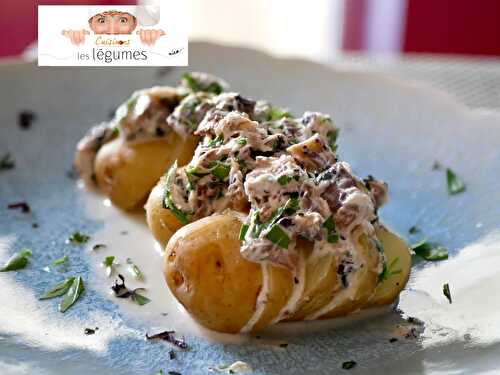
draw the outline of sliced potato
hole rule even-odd
[[[400,237],[396,234],[383,227],[379,227],[376,231],[377,236],[384,246],[384,251],[387,265],[394,264],[394,268],[387,278],[377,286],[375,293],[370,299],[365,307],[373,307],[387,305],[393,303],[401,291],[407,283],[409,278],[412,263],[411,252],[407,243]]]
[[[320,309],[329,303],[341,287],[341,283],[337,274],[338,262],[337,258],[333,255],[315,256],[312,250],[312,245],[304,246],[306,250],[306,278],[304,291],[300,299],[295,313],[286,320],[302,320],[307,316]]]
[[[121,138],[116,139],[104,145],[97,154],[95,162],[95,171],[98,186],[107,194],[115,205],[126,210],[137,208],[145,202],[151,190],[155,184],[176,159],[180,166],[190,161],[197,143],[197,138],[193,137],[182,138],[173,131],[169,136],[161,139],[134,143],[127,143]]]
[[[356,263],[360,265],[358,269],[349,280],[349,287],[345,289],[340,289],[328,304],[308,317],[308,319],[328,319],[346,315],[355,311],[363,307],[373,294],[377,285],[378,275],[378,267],[380,254],[371,240],[363,233],[361,229],[356,229],[353,236],[358,245],[353,253]]]
[[[188,224],[175,233],[168,243],[166,249],[165,276],[168,286],[176,298],[199,323],[213,330],[231,333],[236,333],[240,331],[254,314],[256,302],[262,286],[262,270],[260,264],[247,261],[240,255],[240,247],[239,232],[241,225],[240,219],[231,215],[213,215]]]

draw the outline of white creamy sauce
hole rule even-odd
[[[116,320],[103,311],[93,311],[85,318],[77,316],[63,316],[57,309],[57,301],[52,300],[40,301],[32,289],[16,281],[15,272],[0,273],[0,287],[2,299],[0,306],[0,334],[7,335],[12,342],[28,343],[33,346],[46,350],[54,351],[72,349],[82,349],[101,353],[105,352],[110,341],[119,337],[136,337],[142,334],[126,327],[121,320]],[[12,248],[12,244],[15,240],[15,235],[0,237],[0,265],[5,262],[13,252],[21,250]],[[30,272],[30,268],[44,262],[43,255],[33,248],[33,255],[29,261],[28,268],[19,272]],[[46,269],[52,274],[46,280],[52,280],[51,284],[55,285],[68,275],[55,272],[50,264]],[[100,327],[96,334],[89,336],[85,335],[83,330],[87,328]],[[76,304],[85,303],[85,296]]]
[[[500,305],[500,231],[497,231],[474,243],[461,250],[458,255],[448,260],[434,263],[419,271],[415,271],[407,289],[400,294],[400,308],[409,315],[414,316],[424,321],[427,326],[423,336],[424,348],[441,343],[458,340],[463,341],[465,335],[469,336],[474,344],[489,344],[500,340],[500,321],[499,317]],[[442,291],[444,283],[449,283],[452,300],[452,305],[448,301]]]
[[[299,253],[299,256],[296,270],[294,274],[294,281],[295,279],[299,282],[294,282],[293,289],[288,301],[276,317],[272,320],[271,324],[275,324],[283,319],[288,315],[290,315],[296,311],[298,302],[299,302],[304,290],[306,277],[305,278],[306,267],[305,256],[301,253]]]
[[[246,333],[251,331],[255,325],[260,319],[265,310],[268,297],[269,289],[269,277],[268,266],[267,262],[261,262],[262,279],[262,288],[258,296],[256,303],[256,307],[255,311],[253,315],[246,324],[240,331],[242,333]]]
[[[101,194],[79,188],[90,218],[104,221],[104,227],[93,235],[88,244],[87,252],[94,271],[92,279],[86,282],[93,284],[93,289],[100,291],[129,316],[144,322],[151,327],[150,332],[159,330],[174,329],[180,334],[193,334],[213,342],[234,343],[249,342],[266,345],[265,340],[257,340],[247,335],[232,335],[213,332],[197,324],[171,294],[163,278],[163,251],[154,240],[147,227],[142,212],[132,215],[116,209]],[[500,308],[500,300],[494,297],[500,295],[500,249],[500,232],[466,248],[457,257],[441,262],[437,262],[414,274],[410,283],[411,289],[402,293],[399,306],[406,314],[417,317],[425,322],[424,345],[432,345],[445,340],[455,339],[469,333],[477,342],[489,342],[500,339],[500,324],[497,319]],[[262,337],[279,337],[325,330],[346,325],[389,311],[391,307],[365,310],[347,317],[330,320],[281,323],[271,326],[262,333]],[[153,301],[145,306],[139,306],[129,300],[115,298],[110,289],[118,273],[123,273],[129,288],[143,287],[148,290],[143,294]],[[305,264],[302,260],[298,275],[299,283],[294,285],[293,293],[280,315],[287,311],[293,311],[303,291],[305,279]],[[29,295],[28,290],[6,299],[14,302],[9,311],[9,303],[0,306],[0,315],[7,316],[19,313],[19,295]],[[110,279],[101,265],[104,258],[112,254],[120,264]],[[144,274],[144,281],[137,281],[127,270],[126,258],[131,258]],[[27,309],[26,319],[6,319],[1,322],[30,321],[35,325],[37,320],[45,322],[49,317],[39,320],[32,309]],[[0,289],[5,290],[19,290],[19,286],[9,285],[8,276],[0,275]],[[451,306],[442,293],[442,285],[447,282],[450,286],[453,302]],[[0,330],[8,332],[31,332],[21,327],[5,327],[1,325]],[[78,324],[74,335],[67,335],[67,331],[61,332],[58,338],[77,336],[82,326]],[[92,245],[103,242],[108,247],[94,251]],[[267,291],[265,285],[259,298],[263,300]],[[257,312],[252,320],[258,321],[261,312]],[[33,295],[31,304],[40,304]],[[96,325],[105,326],[97,319]],[[443,337],[443,331],[449,333]],[[103,348],[101,344],[95,348]]]

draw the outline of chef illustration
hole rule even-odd
[[[68,38],[73,45],[81,45],[85,43],[85,37],[92,32],[97,35],[133,34],[134,31],[140,38],[141,42],[145,45],[151,46],[155,44],[159,38],[165,35],[164,31],[160,29],[145,29],[145,27],[153,26],[159,22],[160,16],[159,7],[155,6],[120,6],[120,10],[112,10],[114,9],[105,10],[101,7],[89,7],[88,12],[88,24],[91,31],[85,29],[73,30],[63,30],[62,35]]]

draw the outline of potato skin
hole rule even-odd
[[[256,300],[262,287],[262,272],[260,264],[249,262],[241,256],[239,234],[241,222],[237,217],[230,215],[213,215],[189,224],[178,230],[167,244],[164,275],[169,288],[178,300],[197,321],[206,327],[218,331],[230,333],[237,333],[242,329],[254,313]]]
[[[289,270],[266,263],[259,264],[248,261],[241,256],[239,234],[242,222],[241,214],[232,212],[225,214],[218,214],[198,220],[179,229],[167,243],[164,275],[171,292],[193,317],[198,322],[213,330],[229,333],[238,333],[253,316],[256,309],[256,303],[263,286],[263,268],[267,268],[268,275],[267,304],[252,330],[256,332],[266,328],[278,315],[292,294],[294,284],[293,275]],[[293,314],[287,317],[287,321],[302,320],[329,304],[334,296],[342,291],[341,281],[337,274],[338,261],[334,255],[327,255],[315,258],[311,256],[312,252],[311,244],[305,241],[297,243],[297,251],[305,253],[306,265],[306,275],[305,288]],[[364,266],[357,274],[356,285],[352,299],[344,296],[334,308],[321,314],[318,319],[326,319],[346,315],[360,309],[391,302],[398,296],[391,288],[391,293],[382,293],[380,298],[373,300],[377,286],[379,254],[372,241],[364,234],[359,231],[355,236],[360,246],[356,249]],[[385,234],[381,239],[385,246],[392,246]],[[399,285],[398,293],[405,285]]]
[[[388,278],[379,284],[378,284],[374,294],[370,299],[365,307],[377,307],[392,304],[408,282],[410,274],[412,262],[411,251],[407,243],[401,237],[382,226],[376,228],[376,235],[383,245],[386,258],[386,262],[389,266],[394,260],[397,273],[388,276]]]
[[[145,206],[146,212],[146,221],[153,235],[164,250],[169,240],[177,230],[181,228],[183,225],[170,210],[163,207],[163,203],[165,188],[165,179],[162,177],[155,187],[154,187],[149,196]]]
[[[98,186],[111,200],[113,204],[125,210],[130,210],[138,207],[144,203],[154,185],[176,159],[180,166],[190,161],[197,143],[197,137],[189,136],[184,139],[172,131],[167,137],[155,140],[133,143],[127,143],[122,138],[118,138],[104,145],[97,154],[95,162],[95,173]]]

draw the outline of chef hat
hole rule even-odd
[[[108,6],[92,6],[88,7],[88,19],[89,21],[92,17],[101,13],[112,11],[123,12],[128,13],[136,17],[138,25],[143,26],[152,26],[158,23],[160,19],[160,10],[159,6],[155,5],[149,5],[145,6],[118,6],[114,7]]]

